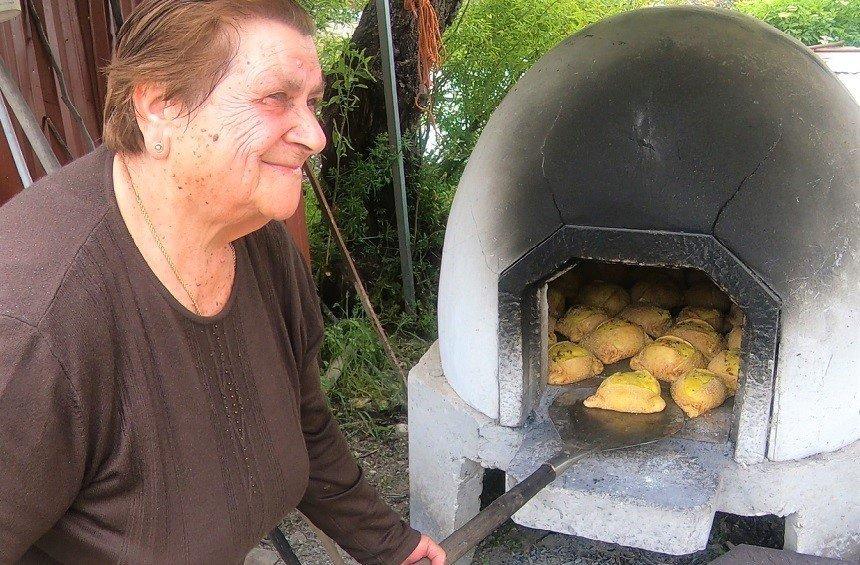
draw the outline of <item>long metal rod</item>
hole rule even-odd
[[[376,0],[383,82],[385,96],[389,138],[389,144],[395,156],[392,166],[392,176],[400,256],[404,302],[409,313],[415,313],[415,292],[409,229],[402,145],[393,51],[389,0]]]
[[[123,19],[122,12],[119,0],[110,0],[110,11],[113,17],[114,24],[115,28],[115,33],[119,31],[123,24]]]
[[[384,350],[406,386],[408,375],[404,366],[397,356],[378,317],[367,293],[351,255],[342,236],[322,187],[321,183],[314,173],[311,167],[306,163],[303,168],[313,189],[327,223],[347,264],[349,273],[364,310],[380,338]]]
[[[284,563],[288,565],[302,565],[295,553],[290,543],[278,526],[276,526],[269,534],[269,538]]]
[[[0,91],[6,99],[12,112],[15,116],[43,167],[48,174],[52,173],[60,169],[60,164],[47,139],[41,130],[36,119],[11,75],[1,59],[0,62]]]
[[[24,189],[28,187],[32,184],[32,177],[27,166],[22,150],[12,123],[11,118],[6,106],[5,100],[1,92],[0,95],[0,122],[8,144],[20,178]]]
[[[25,0],[27,8],[51,67],[54,72],[56,81],[59,86],[61,99],[65,104],[73,119],[79,127],[88,151],[92,151],[95,147],[94,142],[87,128],[81,115],[69,96],[68,90],[64,75],[60,66],[55,57],[40,17],[38,12],[32,2],[32,0]]]

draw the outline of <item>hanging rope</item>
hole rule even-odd
[[[416,106],[423,112],[428,112],[432,121],[432,105],[431,100],[433,72],[439,69],[441,62],[441,55],[442,41],[438,18],[430,0],[404,0],[404,7],[411,12],[416,20],[418,28],[418,71],[420,83],[419,91],[415,101]]]

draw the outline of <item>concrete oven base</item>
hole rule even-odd
[[[786,517],[785,548],[804,554],[847,559],[860,559],[860,441],[836,451],[795,461],[740,465],[731,458],[729,445],[674,438],[655,445],[594,456],[575,465],[517,513],[513,518],[518,524],[671,554],[686,554],[705,548],[715,512],[721,511],[739,515],[773,514]],[[437,343],[433,345],[409,374],[409,419],[410,509],[412,526],[437,538],[443,538],[478,513],[484,468],[505,470],[508,488],[529,474],[561,444],[557,434],[541,409],[520,428],[504,427],[467,405],[450,387],[442,372]]]

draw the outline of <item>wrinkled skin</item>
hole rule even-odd
[[[275,21],[249,21],[238,27],[238,48],[225,74],[209,97],[198,108],[188,109],[173,100],[164,100],[162,85],[149,83],[136,85],[134,102],[146,149],[141,154],[118,154],[114,164],[115,194],[127,226],[151,268],[176,298],[189,307],[189,299],[157,247],[130,188],[134,184],[163,244],[187,286],[194,290],[203,314],[213,314],[220,310],[229,295],[234,269],[231,242],[265,225],[270,220],[287,218],[295,212],[301,197],[301,166],[310,156],[324,149],[325,137],[316,118],[315,106],[323,92],[322,75],[313,39]]]

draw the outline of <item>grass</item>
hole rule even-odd
[[[454,189],[453,181],[428,166],[423,167],[414,205],[420,209],[419,226],[412,233],[413,270],[418,300],[415,316],[403,311],[397,236],[393,229],[374,240],[366,236],[366,211],[362,213],[364,193],[380,182],[387,170],[387,148],[382,139],[368,162],[359,162],[342,180],[342,187],[351,187],[340,199],[331,198],[340,228],[364,278],[365,285],[398,356],[407,369],[414,365],[436,336],[436,293],[444,226]],[[323,385],[334,413],[347,437],[371,436],[380,439],[388,438],[405,412],[405,390],[399,373],[391,364],[374,329],[360,307],[357,296],[350,292],[341,303],[331,305],[326,325],[326,337],[321,354],[322,360]],[[339,252],[331,236],[313,192],[306,187],[305,207],[314,273],[318,285],[335,270]],[[373,265],[361,264],[361,257],[372,258]]]
[[[348,318],[327,321],[326,334],[322,352],[322,385],[328,396],[333,411],[347,437],[365,435],[380,440],[390,437],[396,424],[405,411],[406,392],[399,373],[394,369],[384,352],[379,339],[369,320],[359,312]],[[389,337],[401,361],[409,368],[417,361],[429,345],[428,341],[417,336],[401,326],[395,329]],[[329,371],[334,363],[339,370],[339,376],[333,377],[338,371]]]

